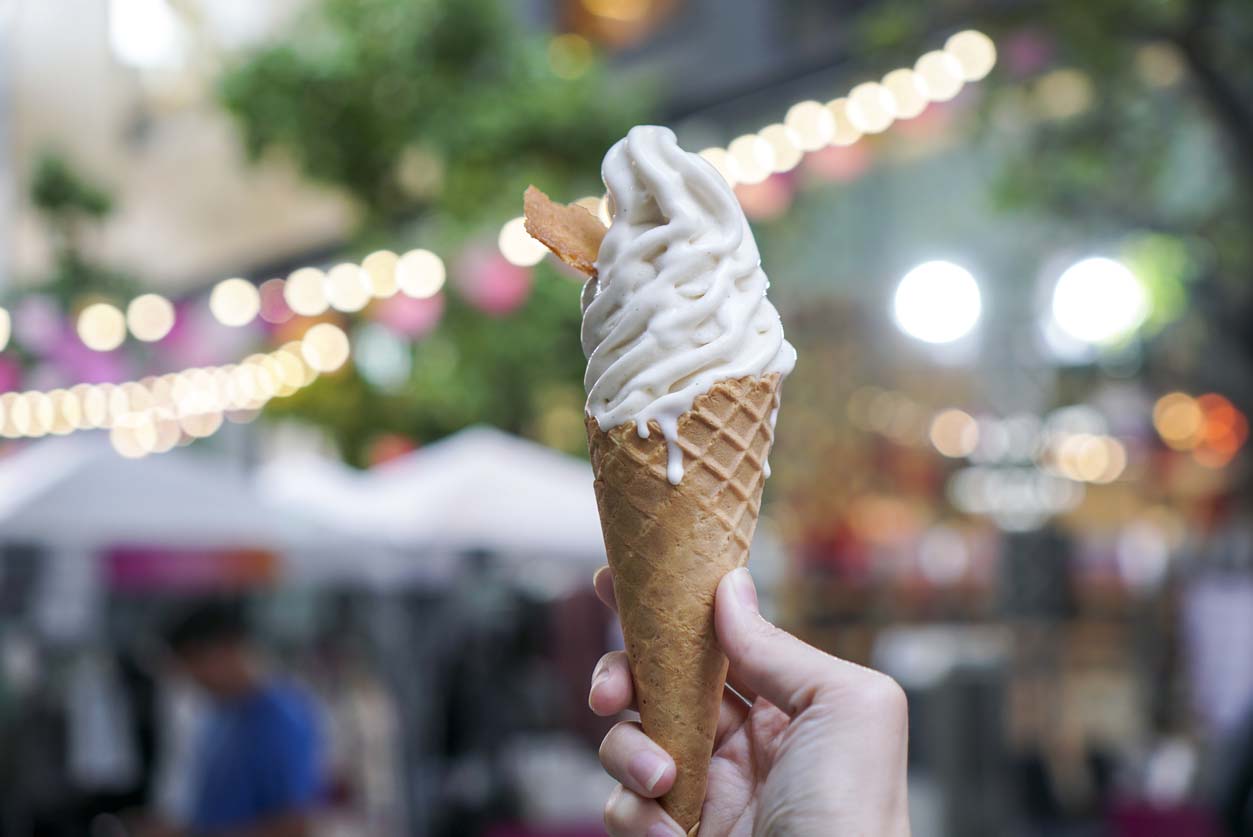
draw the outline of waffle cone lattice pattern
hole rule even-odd
[[[678,435],[684,458],[684,477],[676,487],[667,480],[667,443],[655,423],[648,438],[640,438],[633,423],[603,432],[592,417],[587,422],[597,501],[643,727],[676,761],[679,776],[661,805],[687,830],[699,820],[727,663],[715,641],[712,604],[719,580],[730,570],[746,564],[759,510],[767,457],[774,437],[769,416],[777,403],[779,376],[722,381],[696,400],[691,410],[679,418]]]

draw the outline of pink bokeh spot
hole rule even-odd
[[[84,345],[75,334],[66,333],[62,340],[56,344],[45,356],[56,370],[63,385],[73,385],[79,383],[115,383],[124,381],[133,376],[134,369],[122,350],[103,352],[93,350]]]
[[[867,144],[863,142],[847,146],[831,146],[806,156],[803,164],[805,173],[826,181],[845,182],[855,180],[867,171],[871,164],[872,156]]]
[[[735,187],[735,193],[747,217],[752,220],[767,221],[780,217],[791,207],[794,193],[793,179],[787,175],[775,174],[756,184],[741,184]]]
[[[370,316],[377,322],[398,336],[413,340],[419,339],[434,330],[442,318],[445,302],[442,293],[429,298],[419,299],[400,294],[379,301],[370,308]]]
[[[22,367],[14,358],[6,356],[0,356],[0,392],[16,391],[22,384]]]
[[[1020,31],[1008,37],[1001,48],[1004,59],[1004,63],[1012,75],[1020,78],[1041,72],[1052,60],[1055,50],[1053,41],[1047,36],[1039,32],[1030,29]]]
[[[468,247],[457,263],[456,281],[460,292],[469,303],[481,311],[492,316],[503,317],[515,311],[525,303],[529,296],[532,284],[532,270],[516,266],[506,260],[495,247],[479,246]]]

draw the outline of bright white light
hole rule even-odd
[[[897,287],[894,299],[894,313],[897,324],[906,334],[928,343],[948,343],[964,337],[973,329],[981,314],[981,295],[975,279],[967,270],[953,263],[944,261],[932,261],[917,266],[904,276]]]
[[[118,60],[127,65],[143,69],[159,69],[177,66],[181,59],[185,39],[181,25],[168,0],[111,0],[109,20],[110,44]]]
[[[526,231],[524,218],[516,217],[505,223],[502,227],[498,236],[498,245],[501,252],[510,263],[519,266],[534,266],[543,260],[548,251],[545,245],[535,239]]]
[[[745,184],[759,183],[769,177],[774,168],[774,152],[769,142],[754,133],[738,137],[730,143],[727,151],[736,164],[738,179]]]
[[[1073,265],[1062,274],[1055,287],[1052,302],[1053,318],[1064,333],[1080,341],[1091,344],[1106,344],[1126,336],[1142,324],[1149,312],[1149,303],[1143,286],[1125,265],[1108,258],[1087,258]]]

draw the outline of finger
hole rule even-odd
[[[747,570],[742,568],[727,574],[719,584],[715,605],[715,625],[719,643],[726,654],[737,681],[793,717],[813,703],[819,696],[835,693],[884,694],[900,692],[899,687],[884,675],[823,653],[766,621],[758,612],[755,587]]]
[[[611,651],[603,656],[594,669],[588,699],[589,708],[596,714],[603,717],[614,715],[633,707],[634,703],[633,681],[630,674],[628,661],[625,651]]]
[[[593,582],[595,591],[599,599],[608,607],[616,613],[617,609],[616,597],[614,590],[612,574],[608,566],[603,566],[595,572]]]
[[[609,837],[686,837],[684,832],[656,801],[644,798],[619,784],[610,795],[604,810],[604,820]]]
[[[599,758],[606,771],[630,790],[645,798],[656,798],[668,791],[674,783],[676,771],[673,759],[644,733],[638,723],[625,721],[617,724],[605,736],[599,749]]]

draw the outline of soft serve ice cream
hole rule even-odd
[[[649,436],[649,423],[655,421],[668,443],[668,481],[677,485],[683,477],[683,456],[677,443],[679,417],[692,408],[695,399],[720,381],[790,373],[797,353],[784,337],[779,315],[766,296],[768,285],[752,232],[733,192],[718,172],[702,158],[680,148],[672,131],[659,126],[636,126],[607,153],[601,170],[614,213],[583,296],[582,345],[589,362],[584,380],[588,395],[586,409],[603,431],[634,421],[641,437]]]

